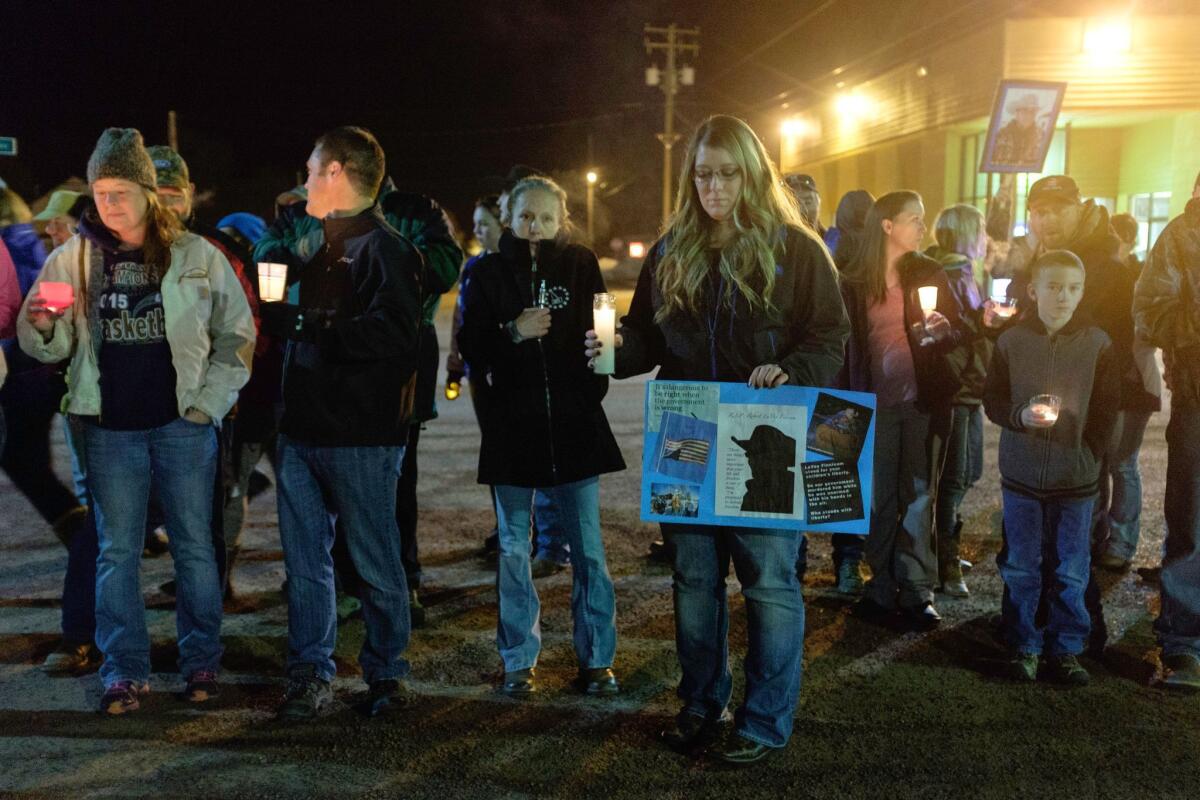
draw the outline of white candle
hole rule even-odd
[[[262,301],[267,302],[278,302],[284,299],[286,287],[287,266],[283,264],[263,262],[258,262],[258,268],[259,290]]]
[[[919,302],[922,309],[926,316],[931,312],[935,310],[937,305],[938,289],[936,286],[924,286],[918,288]]]
[[[594,297],[594,329],[601,344],[600,354],[594,359],[593,370],[596,374],[613,374],[615,367],[615,326],[616,320],[615,299],[614,295],[607,293],[596,293]]]
[[[1058,417],[1058,409],[1048,404],[1037,403],[1030,406],[1031,413],[1043,420],[1050,422],[1056,422]]]

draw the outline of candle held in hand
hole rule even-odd
[[[1044,422],[1055,423],[1059,416],[1061,405],[1061,400],[1058,396],[1051,394],[1039,394],[1030,399],[1030,412],[1036,417]]]
[[[935,310],[937,305],[938,289],[936,286],[924,286],[918,288],[919,303],[922,310],[927,317],[931,311]]]
[[[47,310],[52,313],[68,308],[73,305],[74,301],[73,287],[70,283],[60,282],[43,281],[39,286],[39,292],[46,305]]]
[[[608,375],[613,374],[615,367],[615,296],[609,293],[596,293],[594,297],[594,328],[597,338],[601,344],[601,353],[594,358],[593,369],[594,373]]]
[[[259,293],[263,302],[278,302],[284,299],[286,288],[287,266],[283,264],[263,262],[258,262]]]

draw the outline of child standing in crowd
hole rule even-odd
[[[999,337],[984,391],[984,406],[989,419],[1002,427],[999,460],[1003,489],[1004,544],[997,560],[1005,586],[1002,609],[1006,638],[1013,652],[1011,675],[1028,682],[1037,678],[1039,655],[1045,654],[1048,677],[1069,685],[1085,685],[1090,677],[1075,657],[1085,649],[1091,625],[1084,598],[1090,567],[1090,523],[1100,475],[1100,463],[1119,408],[1120,390],[1116,361],[1108,335],[1075,313],[1084,292],[1085,269],[1078,256],[1060,249],[1040,256],[1031,265],[1029,293],[1038,309]],[[1036,615],[1042,590],[1044,556],[1053,560],[1053,584],[1045,628],[1038,627]]]

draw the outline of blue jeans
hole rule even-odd
[[[105,657],[100,672],[105,687],[119,680],[146,681],[150,675],[149,638],[146,627],[139,572],[152,474],[165,511],[177,581],[177,627],[180,673],[187,677],[197,670],[218,670],[221,654],[220,632],[222,617],[221,585],[212,535],[213,493],[217,460],[217,441],[215,427],[193,423],[180,418],[160,427],[141,431],[109,430],[90,423],[84,426],[86,468],[99,545],[96,573],[96,644]]]
[[[410,666],[403,656],[410,634],[408,589],[401,560],[399,535],[396,519],[396,488],[405,450],[404,446],[354,447],[309,446],[279,434],[276,463],[279,524],[288,581],[288,672],[302,665],[312,665],[320,678],[330,682],[336,673],[332,656],[336,642],[336,599],[333,558],[334,520],[338,520],[360,579],[366,637],[358,656],[366,682],[404,678]]]
[[[543,492],[536,492],[534,500],[534,524],[536,528],[535,557],[541,559],[548,559],[564,565],[570,561],[570,546],[562,531],[562,524],[559,510],[556,506],[552,496]]]
[[[1164,655],[1190,654],[1200,659],[1200,406],[1187,406],[1179,402],[1173,404],[1167,429],[1168,459],[1164,509],[1167,528],[1161,578],[1161,611],[1154,625]]]
[[[677,651],[683,675],[677,692],[684,704],[683,713],[717,720],[725,711],[732,693],[732,676],[728,662],[728,609],[726,582],[731,559],[746,603],[748,647],[744,665],[746,687],[744,704],[735,712],[736,730],[748,739],[772,747],[784,747],[790,737],[802,679],[802,656],[805,619],[803,599],[795,571],[799,542],[796,532],[761,528],[699,526],[663,524],[664,536],[674,549],[674,600]]]
[[[607,569],[599,516],[599,479],[594,477],[569,484],[539,489],[500,485],[495,486],[498,513],[499,549],[497,582],[499,603],[497,643],[506,673],[536,666],[541,646],[539,599],[532,579],[529,542],[530,515],[535,493],[548,495],[558,511],[562,534],[569,545],[573,574],[571,600],[574,645],[580,668],[586,669],[611,667],[616,646],[615,597],[613,585]]]
[[[1120,436],[1113,451],[1108,455],[1109,474],[1101,476],[1102,492],[1101,501],[1108,501],[1099,511],[1106,514],[1108,537],[1107,552],[1127,560],[1132,559],[1136,551],[1140,535],[1140,515],[1142,499],[1142,488],[1138,461],[1140,448],[1152,412],[1138,411],[1123,411],[1120,415]],[[1111,477],[1111,493],[1104,492]]]
[[[1041,500],[1004,489],[1003,493],[1003,546],[996,560],[1004,583],[1002,612],[1007,640],[1013,650],[1026,653],[1045,653],[1052,656],[1080,654],[1085,649],[1091,625],[1084,595],[1089,578],[1091,533],[1091,517],[1095,498],[1064,500]],[[1046,592],[1047,612],[1045,630],[1037,627],[1036,616],[1043,589],[1043,572],[1053,575],[1053,586]],[[1052,560],[1044,571],[1042,561],[1044,556]]]

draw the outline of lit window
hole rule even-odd
[[[1144,259],[1159,235],[1170,219],[1169,212],[1171,197],[1171,192],[1155,192],[1143,194],[1132,195],[1130,199],[1131,213],[1139,223],[1137,247],[1134,252],[1139,259]]]

